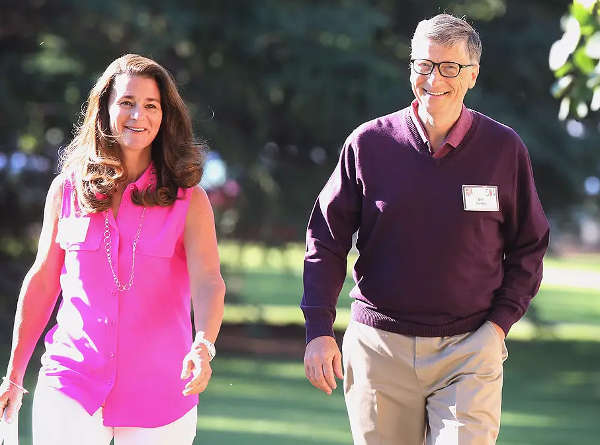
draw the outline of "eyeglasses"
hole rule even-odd
[[[443,77],[452,78],[456,77],[459,75],[462,68],[475,66],[476,64],[463,65],[455,62],[448,62],[446,61],[437,63],[427,59],[411,59],[410,62],[415,73],[422,75],[428,75],[432,73],[436,66],[438,67],[438,71]]]

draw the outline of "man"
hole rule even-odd
[[[477,32],[465,21],[444,13],[419,23],[412,39],[411,84],[415,99],[410,107],[360,125],[347,139],[334,172],[317,199],[308,225],[302,305],[307,329],[305,371],[311,384],[329,394],[336,388],[335,376],[342,378],[341,355],[332,333],[336,302],[346,274],[346,260],[353,234],[358,230],[356,246],[360,254],[354,268],[352,318],[343,340],[344,382],[345,398],[355,444],[391,444],[486,445],[495,443],[499,431],[503,366],[507,353],[503,339],[513,324],[523,316],[542,279],[542,259],[548,244],[549,228],[537,195],[527,150],[518,135],[511,129],[463,105],[464,94],[476,84],[482,47]]]

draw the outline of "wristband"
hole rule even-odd
[[[206,346],[210,361],[215,357],[216,353],[216,349],[213,343],[208,340],[209,339],[204,338],[204,334],[202,331],[198,331],[196,335],[194,343],[198,344],[202,344]]]
[[[25,394],[27,394],[30,392],[27,390],[22,386],[16,383],[11,380],[6,376],[5,376],[1,378],[4,381],[8,381],[9,383],[10,384],[14,386],[18,389]]]

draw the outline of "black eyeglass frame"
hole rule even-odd
[[[428,59],[411,59],[410,64],[413,70],[416,74],[423,75],[430,75],[435,69],[437,65],[438,71],[442,77],[451,78],[455,78],[459,76],[463,68],[472,67],[478,64],[468,64],[464,65],[456,62],[448,61],[444,61],[436,63]],[[459,68],[457,74],[454,76],[448,76],[442,73],[442,72],[439,66],[443,64],[450,64],[457,65]],[[427,73],[421,73],[417,71],[414,65],[414,61],[424,61],[428,62],[432,64],[431,70]]]

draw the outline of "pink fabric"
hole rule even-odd
[[[437,159],[442,158],[461,143],[471,126],[473,119],[472,112],[463,104],[460,116],[454,125],[453,125],[444,141],[438,151],[432,154],[432,157]],[[415,98],[411,104],[411,118],[415,124],[424,143],[429,144],[429,138],[422,122],[418,115],[418,102]]]
[[[46,335],[46,352],[42,358],[42,371],[47,377],[48,384],[79,402],[90,415],[103,405],[104,425],[112,426],[155,427],[168,424],[182,416],[198,403],[198,396],[183,396],[181,392],[187,382],[180,379],[182,360],[192,344],[192,329],[190,315],[190,289],[183,239],[185,219],[191,196],[191,189],[180,190],[178,199],[170,207],[150,207],[146,209],[135,258],[135,278],[130,291],[117,291],[106,257],[104,239],[104,214],[81,214],[76,203],[75,193],[69,181],[65,181],[61,217],[59,221],[58,241],[66,253],[61,277],[62,301],[57,317],[57,324]],[[138,228],[142,207],[132,204],[131,193],[133,188],[143,189],[156,180],[152,164],[136,182],[128,187],[123,194],[117,218],[109,211],[113,264],[121,282],[126,283],[129,278],[132,260],[132,243]]]

